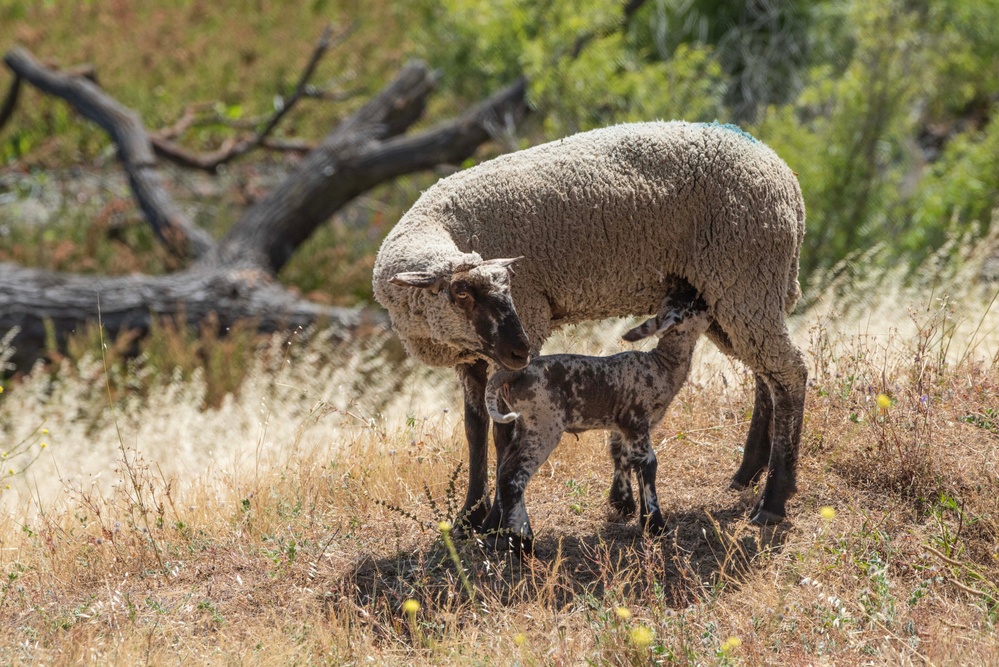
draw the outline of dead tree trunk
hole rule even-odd
[[[398,176],[465,160],[500,128],[509,127],[525,114],[525,81],[519,80],[458,117],[411,136],[404,134],[423,114],[427,97],[434,89],[435,75],[421,62],[406,64],[394,81],[336,127],[269,196],[247,210],[218,243],[184,217],[162,187],[150,138],[137,114],[119,104],[91,80],[45,68],[25,50],[15,49],[3,58],[17,80],[61,98],[105,130],[115,143],[134,195],[158,238],[175,254],[190,261],[189,267],[168,275],[107,277],[66,274],[0,263],[0,337],[16,326],[14,365],[23,370],[44,352],[47,326],[59,343],[83,324],[100,320],[111,337],[124,330],[147,331],[154,316],[170,316],[195,325],[214,313],[223,327],[241,319],[254,321],[262,332],[323,321],[347,336],[361,327],[384,327],[387,323],[383,312],[327,307],[303,299],[278,284],[275,276],[316,228],[357,195]],[[276,120],[250,141],[259,148]],[[328,46],[328,30],[317,48],[318,54]],[[315,53],[305,72],[311,72],[317,58]]]

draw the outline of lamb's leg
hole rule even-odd
[[[609,502],[612,510],[624,519],[633,516],[636,510],[636,505],[632,489],[630,465],[622,451],[622,435],[615,431],[611,431],[609,440],[610,452],[614,466],[612,482],[609,494]]]
[[[456,530],[462,531],[467,529],[480,530],[489,512],[487,469],[488,465],[488,433],[489,419],[484,400],[488,371],[487,362],[480,360],[472,364],[463,364],[455,367],[464,390],[464,404],[465,430],[469,454],[469,479],[466,500],[455,521]]]
[[[660,509],[656,489],[657,459],[647,428],[642,434],[629,443],[628,457],[630,466],[636,470],[639,483],[639,522],[645,532],[651,535],[662,535],[666,530],[666,523]]]
[[[515,423],[499,423],[493,422],[493,429],[494,443],[496,454],[497,480],[501,479],[501,471],[505,460],[512,447]],[[492,507],[481,526],[482,532],[486,533],[498,530],[501,526],[503,511],[502,499],[498,482]]]
[[[755,401],[741,465],[731,481],[730,487],[739,490],[743,489],[754,483],[767,465],[770,457],[773,432],[773,402],[770,388],[760,374],[755,374]]]
[[[523,418],[521,422],[516,424],[498,472],[497,485],[500,509],[497,513],[499,526],[498,531],[489,537],[487,543],[497,550],[512,550],[517,552],[532,553],[534,537],[526,510],[524,493],[529,480],[556,447],[561,436],[561,431],[553,427],[538,429],[524,423]]]

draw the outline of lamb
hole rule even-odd
[[[425,192],[388,235],[377,255],[373,275],[374,296],[389,312],[394,328],[410,354],[429,364],[455,366],[463,386],[469,458],[469,486],[460,519],[473,528],[484,528],[489,513],[486,442],[489,419],[483,401],[489,361],[512,371],[524,367],[553,330],[566,324],[615,316],[651,314],[667,294],[672,278],[684,278],[700,293],[714,317],[706,335],[724,351],[746,363],[756,376],[755,405],[741,465],[731,481],[736,489],[752,484],[768,466],[765,489],[749,515],[756,525],[777,523],[785,517],[787,499],[794,492],[807,371],[803,356],[790,337],[784,320],[800,296],[797,277],[805,214],[800,188],[793,172],[771,149],[733,126],[675,121],[625,124],[591,131],[499,157],[441,180]],[[497,460],[501,460],[511,424],[496,424]]]
[[[651,443],[650,431],[663,417],[670,403],[687,378],[696,341],[711,323],[704,301],[690,289],[667,296],[658,315],[623,335],[627,341],[655,335],[661,337],[656,348],[648,352],[629,351],[605,357],[564,354],[537,357],[525,368],[515,371],[498,370],[489,380],[484,394],[488,412],[496,423],[516,422],[498,469],[497,484],[500,501],[492,507],[499,530],[489,538],[495,547],[532,552],[533,537],[524,502],[524,492],[528,481],[554,450],[565,432],[577,433],[593,429],[611,429],[611,455],[616,467],[610,497],[611,507],[624,516],[635,512],[629,473],[634,469],[639,479],[639,520],[645,531],[653,536],[665,532],[666,524],[659,506],[656,488],[657,457]],[[511,412],[501,412],[499,403],[505,404]]]

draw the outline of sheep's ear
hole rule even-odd
[[[411,287],[425,289],[430,289],[435,292],[440,290],[444,285],[445,279],[438,274],[422,271],[404,272],[396,274],[389,280],[390,283],[398,286]]]
[[[625,341],[634,342],[648,337],[657,332],[657,322],[656,318],[651,318],[640,325],[633,328],[625,333],[622,337]]]
[[[503,268],[509,268],[514,263],[524,258],[524,256],[520,256],[513,258],[497,258],[483,261],[482,265],[491,265]]]

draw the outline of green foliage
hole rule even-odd
[[[528,76],[530,104],[543,115],[547,136],[558,136],[618,122],[649,119],[681,117],[712,121],[721,109],[721,69],[708,47],[690,44],[677,49],[668,60],[657,59],[650,48],[623,29],[624,16],[619,5],[591,0],[582,3],[562,0],[542,4],[519,0],[486,3],[473,0],[427,0],[428,32],[424,40],[428,58],[445,71],[444,83],[462,97],[478,98],[523,74]]]
[[[801,86],[800,73],[809,59],[813,44],[822,33],[810,30],[818,15],[840,3],[791,0],[780,2],[732,2],[725,0],[661,0],[654,3],[646,3],[631,26],[631,33],[643,47],[652,48],[660,60],[670,60],[692,45],[710,46],[716,53],[718,61],[725,73],[725,103],[736,120],[752,119],[758,107],[787,101]]]
[[[986,122],[996,110],[989,104],[999,86],[999,44],[991,27],[999,24],[999,0],[926,3],[889,0],[731,4],[709,0],[669,0],[646,4],[627,19],[622,4],[559,1],[538,4],[519,0],[424,0],[422,7],[428,28],[421,40],[435,64],[444,70],[444,84],[461,97],[478,98],[522,74],[530,80],[530,101],[542,117],[545,139],[617,122],[663,118],[742,120],[750,131],[773,147],[799,175],[809,217],[801,262],[803,282],[860,253],[886,266],[905,261],[916,267],[953,235],[974,237],[988,233],[991,214],[999,200],[999,124]],[[927,126],[947,128],[936,151],[926,143]]]
[[[943,112],[960,98],[962,107],[983,94],[981,76],[995,65],[969,56],[966,48],[947,50],[957,39],[954,22],[940,22],[897,0],[852,3],[846,16],[851,46],[844,69],[829,61],[810,68],[805,86],[793,102],[769,109],[754,130],[798,172],[806,202],[808,218],[801,272],[805,281],[818,270],[831,268],[844,259],[884,244],[873,258],[888,266],[904,260],[914,267],[943,244],[949,234],[987,233],[990,213],[999,201],[999,161],[996,157],[997,129],[959,134],[946,143],[940,160],[922,175],[927,156],[918,141],[932,111]],[[993,4],[993,21],[999,20],[999,5]],[[983,6],[972,13],[980,18]]]
[[[969,130],[956,136],[947,144],[938,160],[930,166],[920,185],[919,190],[908,204],[910,222],[900,240],[900,249],[908,253],[909,257],[918,261],[946,242],[948,238],[983,237],[989,233],[993,212],[999,203],[999,121],[996,117],[999,107],[993,107],[990,111],[991,121],[981,131]]]

